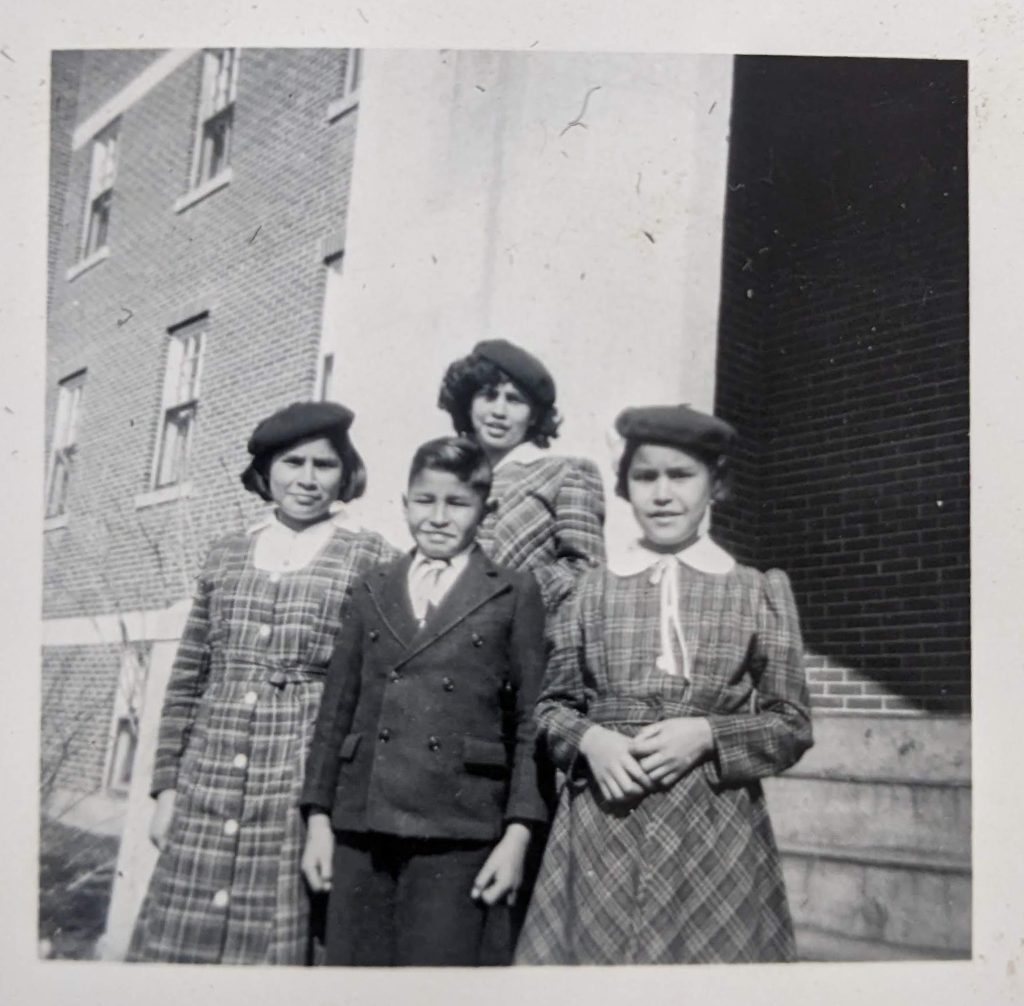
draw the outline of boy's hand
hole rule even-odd
[[[668,788],[675,784],[682,776],[714,749],[713,735],[709,721],[701,717],[677,717],[656,722],[645,727],[632,738],[630,751],[653,782],[660,788]]]
[[[475,879],[470,896],[490,907],[504,900],[510,905],[514,905],[523,876],[523,866],[531,835],[528,826],[514,821],[507,826],[504,835],[491,852]]]
[[[173,816],[176,797],[176,789],[164,789],[156,796],[156,803],[149,829],[149,837],[158,850],[162,852],[166,845],[168,834]]]
[[[311,813],[307,823],[307,836],[301,860],[302,872],[312,892],[324,892],[331,890],[332,872],[332,864],[335,841],[328,814],[320,813]]]
[[[614,804],[634,801],[655,788],[653,781],[631,751],[630,739],[618,732],[594,724],[585,731],[578,750],[587,760],[591,774],[604,800]]]

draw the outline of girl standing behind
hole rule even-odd
[[[483,448],[494,474],[488,512],[479,530],[479,544],[492,560],[513,569],[531,572],[539,583],[547,611],[552,612],[572,591],[580,575],[587,569],[604,562],[604,498],[601,478],[591,460],[550,455],[546,451],[559,429],[555,382],[542,362],[516,345],[500,339],[480,341],[468,356],[451,363],[443,378],[438,405],[450,414],[456,432],[473,438]]]
[[[619,575],[599,569],[587,574],[554,626],[554,647],[538,706],[539,730],[551,758],[567,777],[516,956],[519,963],[596,964],[780,961],[794,958],[793,930],[775,843],[759,779],[791,767],[813,742],[797,612],[786,574],[740,566],[699,529],[707,507],[721,493],[726,453],[734,435],[728,424],[684,406],[627,409],[615,423],[626,444],[618,469],[616,492],[630,502],[642,536]]]
[[[342,517],[332,517],[331,504],[360,496],[365,484],[365,467],[348,438],[352,412],[331,402],[303,402],[281,409],[257,426],[247,446],[254,459],[242,476],[244,486],[275,505],[275,515],[252,531],[231,534],[214,543],[204,565],[164,700],[151,792],[157,800],[150,834],[160,853],[128,953],[131,960],[247,964],[296,964],[311,963],[310,898],[299,868],[305,830],[298,805],[306,759],[346,591],[356,576],[395,553],[379,535],[348,527]]]

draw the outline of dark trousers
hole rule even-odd
[[[332,888],[327,910],[325,964],[349,966],[457,966],[509,965],[514,947],[510,911],[504,904],[487,908],[469,897],[473,882],[495,843],[403,838],[378,834],[338,833],[333,862]]]

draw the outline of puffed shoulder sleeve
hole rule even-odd
[[[209,656],[210,596],[216,588],[225,545],[218,541],[210,550],[196,580],[192,602],[165,692],[150,790],[153,797],[163,790],[176,788],[179,763],[186,748],[198,705],[205,689],[209,672]]]
[[[756,697],[751,711],[709,715],[715,745],[714,762],[721,782],[745,782],[780,772],[793,765],[813,743],[809,697],[804,666],[804,655],[798,613],[788,577],[782,571],[772,569],[762,576],[758,607],[756,639],[750,658]]]
[[[554,541],[556,553],[554,562],[549,565],[535,568],[534,572],[541,587],[547,611],[554,611],[573,590],[579,577],[588,569],[604,564],[606,560],[604,536],[605,503],[603,483],[595,464],[586,458],[567,459],[564,475],[554,500]]]

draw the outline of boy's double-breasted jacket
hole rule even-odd
[[[487,841],[498,838],[509,820],[544,821],[548,814],[539,789],[533,713],[544,666],[544,605],[532,576],[499,567],[475,547],[465,568],[421,629],[412,612],[406,585],[411,556],[375,568],[354,584],[330,668],[308,761],[301,803],[330,811],[333,828],[340,831],[377,832],[405,837]]]

